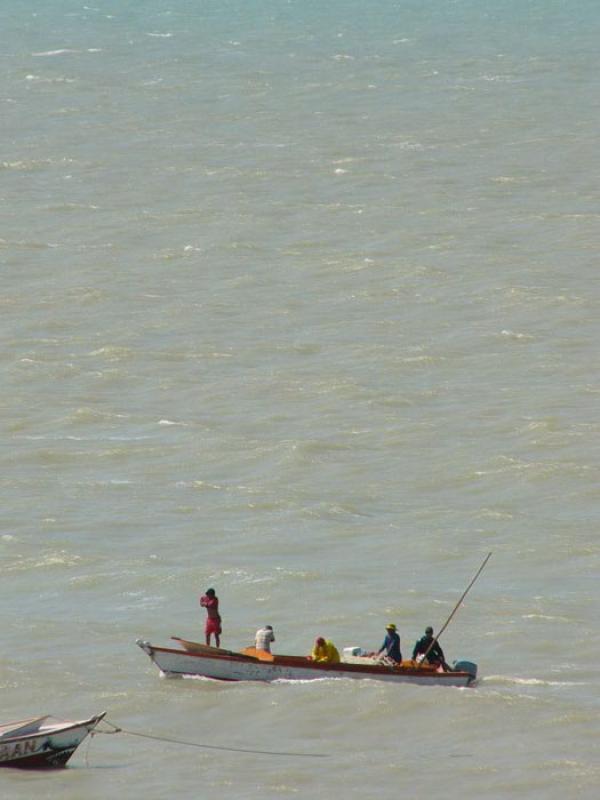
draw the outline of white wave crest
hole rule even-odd
[[[583,684],[577,681],[564,681],[548,680],[536,678],[521,678],[516,676],[496,675],[489,675],[481,679],[479,683],[492,684],[501,684],[521,686],[576,686]]]
[[[81,52],[73,49],[65,48],[61,49],[32,53],[32,57],[44,57],[75,53]]]

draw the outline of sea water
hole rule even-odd
[[[68,770],[51,774],[1,773],[1,796],[13,798],[302,798],[358,797],[595,799],[600,793],[598,672],[599,478],[599,67],[600,6],[583,0],[275,1],[5,0],[0,11],[1,431],[2,722],[45,713],[76,719],[106,710],[112,723],[158,739],[98,735],[79,749]],[[317,634],[343,646],[380,647],[388,621],[397,624],[406,658],[427,624],[439,631],[488,552],[494,554],[440,640],[448,658],[477,661],[481,678],[476,688],[456,689],[342,681],[264,685],[162,680],[134,639],[168,645],[170,635],[203,640],[199,594],[212,585],[221,599],[224,647],[249,646],[258,626],[274,625],[277,653],[308,653]],[[266,755],[187,747],[168,740],[296,755]]]

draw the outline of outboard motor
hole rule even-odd
[[[468,661],[457,661],[453,663],[453,671],[459,671],[468,673],[471,676],[472,680],[475,680],[477,676],[477,666],[475,663]]]

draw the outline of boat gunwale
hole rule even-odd
[[[45,729],[40,729],[31,732],[13,736],[3,736],[0,740],[0,745],[8,744],[24,740],[28,740],[52,736],[64,733],[80,728],[86,728],[88,733],[104,718],[107,712],[103,712],[85,720],[75,721],[65,720]]]
[[[288,667],[304,669],[313,672],[343,672],[351,674],[358,673],[377,676],[385,675],[415,677],[438,681],[450,681],[459,678],[467,678],[467,686],[476,679],[469,673],[464,671],[440,671],[430,666],[401,667],[382,664],[361,664],[342,662],[333,664],[322,662],[314,662],[303,656],[274,655],[273,661],[262,661],[258,658],[241,654],[226,655],[217,652],[213,654],[196,652],[173,648],[150,645],[152,653],[165,653],[189,657],[202,660],[210,659],[233,663],[258,665],[264,669],[282,667]],[[196,674],[187,672],[180,673],[168,670],[174,674]]]

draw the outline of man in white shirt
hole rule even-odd
[[[271,625],[267,625],[257,631],[255,637],[255,646],[257,650],[265,651],[269,653],[271,652],[270,647],[271,642],[275,642],[275,639],[272,626]]]

